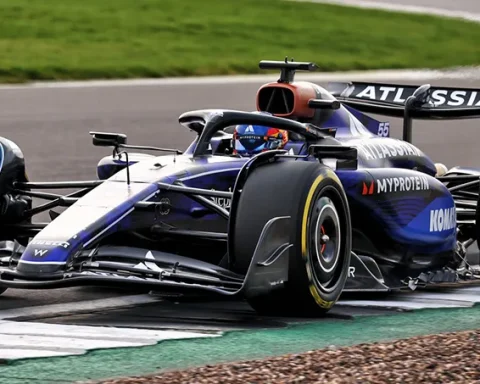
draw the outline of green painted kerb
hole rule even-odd
[[[480,307],[454,309],[428,310],[384,316],[372,316],[358,317],[353,320],[340,320],[310,324],[296,325],[281,329],[254,331],[238,331],[226,333],[224,337],[170,341],[166,341],[153,346],[92,351],[86,355],[78,356],[32,359],[22,360],[0,367],[0,384],[36,383],[70,383],[75,381],[96,380],[111,377],[139,375],[153,373],[163,369],[182,368],[205,364],[266,357],[290,353],[296,353],[327,347],[332,345],[340,346],[410,337],[419,335],[462,330],[477,329],[480,316]]]

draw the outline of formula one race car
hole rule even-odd
[[[34,182],[27,180],[22,152],[14,143],[2,137],[0,185],[1,204],[0,288],[50,288],[83,285],[137,286],[171,295],[219,295],[247,300],[256,311],[267,314],[321,315],[329,310],[344,292],[387,292],[476,278],[476,270],[466,260],[467,248],[480,238],[477,226],[480,170],[447,167],[432,162],[421,150],[411,144],[412,119],[448,119],[480,117],[476,90],[361,83],[332,83],[328,90],[309,82],[294,82],[295,71],[316,69],[314,63],[261,61],[260,68],[282,70],[278,81],[263,85],[257,92],[257,112],[246,112],[222,109],[189,111],[179,116],[179,123],[198,134],[183,154],[179,150],[127,145],[127,136],[117,133],[91,132],[95,146],[113,147],[113,155],[102,158],[97,167],[98,181]],[[288,140],[283,147],[267,147],[250,157],[235,150],[236,126],[246,126],[243,143],[263,143],[264,135],[253,132],[254,125],[288,132]],[[389,137],[389,123],[375,120],[363,112],[404,118],[403,141]],[[50,210],[51,223],[32,222],[33,215]],[[126,152],[130,149],[169,151],[165,156]],[[65,196],[37,190],[78,188]],[[33,208],[32,197],[52,200]],[[67,207],[59,213],[56,207]]]

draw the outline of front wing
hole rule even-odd
[[[200,292],[211,293],[236,297],[251,297],[271,290],[288,280],[289,250],[292,246],[289,242],[289,227],[290,217],[277,217],[267,222],[261,234],[248,270],[245,276],[236,274],[224,268],[197,260],[164,252],[147,250],[142,248],[106,246],[98,248],[94,253],[90,250],[81,252],[74,256],[64,272],[46,275],[40,273],[22,274],[16,270],[14,257],[0,258],[0,287],[8,288],[37,289],[57,288],[87,285],[101,285],[123,287],[140,287],[153,290],[172,291],[177,293]]]

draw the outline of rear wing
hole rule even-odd
[[[440,119],[444,120],[480,118],[480,89],[464,88],[436,87],[426,84],[419,86],[382,83],[350,82],[333,82],[328,84],[327,90],[344,104],[363,112],[378,114],[384,116],[403,117],[403,140],[412,143],[412,119]]]

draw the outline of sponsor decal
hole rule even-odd
[[[158,206],[158,211],[160,214],[160,215],[164,216],[169,214],[171,210],[171,203],[169,198],[163,198],[158,202],[160,203]]]
[[[146,256],[145,254],[145,259],[143,262],[139,262],[138,264],[134,266],[134,268],[143,269],[143,270],[159,272],[160,274],[160,280],[165,276],[167,276],[171,274],[156,264],[156,260],[151,251],[147,251]]]
[[[242,135],[240,140],[243,142],[244,142],[248,140],[253,143],[256,140],[263,140],[264,138],[264,136],[263,135],[253,134],[244,134],[246,135]]]
[[[377,135],[383,137],[388,137],[389,135],[390,127],[390,123],[388,122],[380,122],[379,125]]]
[[[359,98],[365,98],[373,100],[388,101],[392,101],[397,103],[401,103],[405,102],[406,98],[412,94],[405,94],[405,88],[396,87],[388,86],[380,86],[380,87],[371,85],[373,86],[367,86],[360,92],[353,96]]]
[[[425,176],[408,176],[404,177],[394,177],[378,179],[377,182],[377,193],[388,193],[397,192],[410,191],[429,190],[429,185],[428,178]]]
[[[421,156],[421,155],[418,149],[412,145],[406,142],[398,141],[394,141],[387,139],[379,139],[378,141],[367,143],[369,142],[362,142],[354,145],[363,152],[367,160],[373,160],[390,158],[398,156]]]
[[[374,192],[375,183],[373,182],[372,181],[368,187],[367,188],[367,183],[363,182],[362,195],[372,195]]]
[[[414,191],[429,190],[430,186],[427,177],[422,175],[417,176],[388,177],[376,179],[369,184],[363,181],[362,190],[362,195],[369,195],[386,193],[407,192]]]
[[[347,278],[355,278],[355,274],[356,268],[352,266],[350,266],[348,270],[348,273]]]
[[[430,210],[430,223],[429,232],[438,232],[450,230],[456,228],[456,211],[454,206],[450,208]]]
[[[219,110],[215,111],[213,111],[209,113],[207,119],[213,119],[215,117],[222,117],[224,116],[223,111]]]
[[[433,88],[430,97],[432,102],[437,106],[448,106],[457,107],[461,106],[474,107],[480,106],[480,92],[476,90],[463,90],[445,89]],[[359,86],[360,92],[352,94],[352,96],[358,98],[382,101],[397,103],[403,104],[409,96],[410,97],[416,89],[415,87],[408,87],[408,88],[393,86],[378,86],[370,85],[365,87]]]
[[[42,249],[44,250],[40,249],[34,249],[34,256],[38,257],[42,257],[49,251],[44,249]]]
[[[41,240],[32,240],[31,244],[36,245],[56,246],[59,246],[65,248],[65,249],[69,247],[70,245],[70,243],[63,241],[59,241]]]
[[[231,199],[227,198],[219,197],[211,197],[214,203],[225,209],[230,209],[231,205]],[[228,192],[232,192],[232,187],[228,187]],[[215,191],[215,189],[210,189],[213,191]]]

